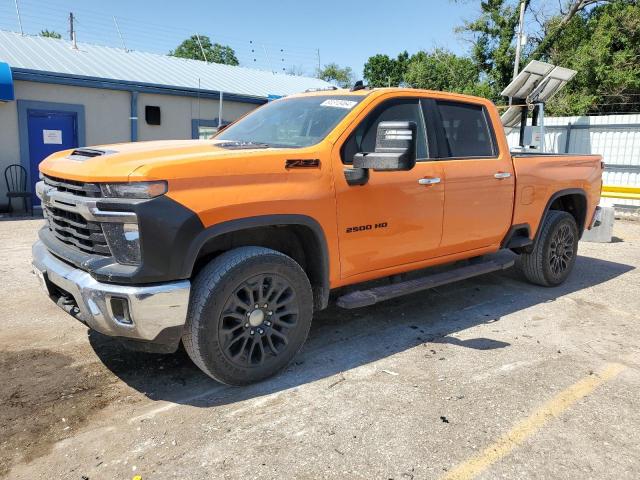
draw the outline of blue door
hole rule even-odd
[[[35,195],[35,184],[38,180],[38,164],[49,155],[58,151],[78,147],[77,114],[73,112],[65,112],[34,110],[28,109],[28,131],[30,171],[30,179],[33,204],[38,206],[39,200]]]

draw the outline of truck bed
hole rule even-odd
[[[516,178],[516,185],[513,220],[512,225],[528,225],[530,230],[530,238],[534,238],[541,220],[540,211],[546,211],[545,207],[561,194],[573,193],[585,196],[587,215],[583,227],[589,227],[595,207],[599,202],[602,180],[603,163],[601,155],[575,155],[544,153],[516,152],[512,155]]]

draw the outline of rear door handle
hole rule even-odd
[[[438,177],[429,177],[425,178],[422,178],[417,181],[421,185],[428,185],[437,184],[441,182],[441,179]]]
[[[494,174],[494,177],[497,179],[502,179],[511,177],[511,173],[507,172],[498,172]]]

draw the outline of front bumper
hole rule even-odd
[[[38,241],[32,247],[34,273],[38,276],[50,297],[63,309],[91,328],[105,335],[166,346],[169,351],[177,347],[186,318],[190,291],[190,282],[186,280],[140,286],[103,283],[96,280],[89,274],[62,261],[50,253],[42,242]]]

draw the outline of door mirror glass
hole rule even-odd
[[[372,169],[376,171],[396,171],[411,170],[416,164],[417,124],[411,121],[387,121],[378,123],[376,136],[375,151],[370,153],[357,153],[353,160],[353,168]]]

